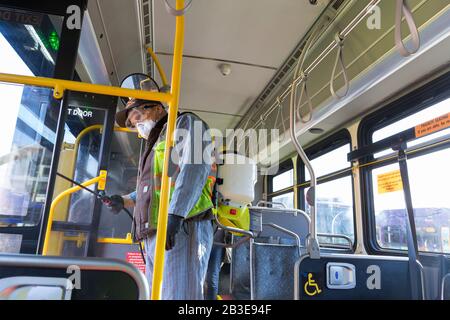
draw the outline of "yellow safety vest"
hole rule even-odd
[[[153,190],[150,220],[150,224],[156,228],[158,219],[159,208],[161,189],[161,180],[164,163],[165,141],[158,144],[154,149],[153,182]],[[213,208],[213,203],[212,199],[214,186],[216,181],[217,166],[214,162],[211,168],[211,173],[208,177],[201,194],[198,200],[187,216],[187,219],[203,213],[209,209]],[[178,169],[172,178],[172,182],[170,188],[170,200],[172,199],[172,195],[175,188],[175,182],[180,169]]]

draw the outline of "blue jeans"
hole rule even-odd
[[[223,258],[225,250],[224,248],[219,246],[213,245],[210,255],[206,277],[205,282],[207,287],[205,293],[205,300],[216,300],[218,295],[219,287],[219,276],[221,268],[221,265]]]

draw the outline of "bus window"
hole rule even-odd
[[[450,181],[450,170],[448,166],[450,155],[450,147],[446,144],[433,145],[433,140],[448,137],[450,130],[446,129],[428,136],[417,139],[408,144],[409,149],[421,143],[421,149],[408,155],[408,167],[411,193],[414,210],[417,238],[419,250],[423,252],[450,253],[450,199],[448,195],[448,181]],[[406,227],[407,217],[403,192],[398,164],[392,160],[371,169],[373,204],[377,234],[376,236],[378,245],[384,249],[407,250]],[[401,120],[388,125],[373,133],[373,140],[377,141],[447,113],[450,111],[450,98]],[[387,151],[376,156],[393,152]]]
[[[424,123],[426,119],[430,120],[438,117],[450,112],[450,99],[447,99],[439,103],[426,109],[416,113],[401,120],[374,132],[372,138],[374,143],[375,142],[382,140],[395,134],[411,128],[417,125]],[[420,144],[425,143],[437,138],[443,137],[446,135],[450,134],[450,128],[446,129],[415,140],[408,143],[408,147],[412,147]],[[387,150],[376,154],[373,157],[378,158],[392,153],[392,150]]]
[[[293,186],[294,182],[294,174],[293,169],[290,170],[280,174],[273,177],[273,192],[276,192],[287,188]]]
[[[275,203],[282,203],[288,208],[294,208],[294,193],[292,192],[291,192],[278,196],[273,197],[271,201]]]
[[[410,159],[408,163],[409,176],[415,217],[419,250],[426,252],[450,253],[450,236],[449,232],[450,226],[450,200],[448,196],[448,182],[450,178],[450,169],[448,169],[448,159],[450,159],[450,148]],[[381,175],[399,170],[397,164],[372,170],[375,216],[377,228],[379,230],[378,243],[382,248],[407,250],[406,225],[407,218],[404,201],[403,190],[399,188],[392,192],[386,192],[377,185]]]
[[[317,232],[321,234],[331,234],[348,236],[353,242],[355,241],[354,228],[353,189],[352,178],[350,164],[347,160],[347,155],[350,150],[349,138],[342,133],[340,133],[334,137],[312,147],[308,152],[311,158],[311,163],[317,175],[317,185],[316,192],[317,206],[316,210],[317,220]],[[306,201],[306,192],[309,187],[309,183],[310,177],[308,171],[304,167],[299,171],[304,173],[300,185],[300,192],[303,196],[301,202],[309,214],[310,208]],[[348,244],[347,240],[325,237],[318,237],[322,245],[333,244],[344,245]]]
[[[281,164],[277,174],[269,178],[269,201],[276,203],[280,203],[284,204],[288,208],[295,208],[294,193],[294,183],[295,185],[293,163],[291,159],[290,159],[285,162]]]
[[[53,149],[56,138],[55,134],[60,109],[53,106],[52,90],[42,88],[14,85],[0,84],[0,94],[4,108],[3,117],[2,137],[0,143],[0,244],[0,252],[17,253],[21,251],[33,253],[37,243],[38,227],[43,213]],[[12,17],[27,16],[30,24],[22,24],[13,19],[9,22],[3,21],[0,25],[0,73],[12,73],[30,76],[53,76],[58,51],[62,25],[62,17],[6,9],[0,8],[1,12],[7,12]],[[19,228],[29,230],[24,239],[16,230]],[[50,43],[50,35],[54,42]]]

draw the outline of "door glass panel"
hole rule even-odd
[[[73,105],[69,103],[65,125],[64,137],[58,167],[59,173],[79,183],[83,183],[98,176],[102,137],[102,129],[105,121],[106,111],[88,106]],[[96,197],[87,191],[81,190],[62,199],[55,208],[54,221],[69,223],[76,225],[91,225]],[[68,256],[81,256],[85,255],[86,238],[90,234],[70,231],[52,231],[50,237],[51,246],[49,250],[49,255]],[[53,199],[73,186],[72,183],[60,177],[56,177]],[[86,188],[94,191],[97,189],[95,184]]]
[[[106,191],[107,195],[126,195],[136,190],[137,178],[139,162],[139,153],[132,150],[139,150],[140,140],[136,139],[136,134],[131,133],[115,132],[113,138],[111,148],[112,149],[108,170],[108,181]],[[132,221],[128,215],[123,211],[118,214],[114,214],[107,208],[103,206],[101,212],[101,216],[99,230],[98,234],[100,238],[116,238],[123,239],[127,237],[127,234],[131,232]],[[129,208],[130,212],[133,213],[133,209]]]

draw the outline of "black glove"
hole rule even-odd
[[[169,214],[168,219],[167,231],[166,240],[166,250],[169,251],[175,246],[175,240],[176,234],[180,231],[184,218],[176,215]]]
[[[109,196],[105,196],[101,198],[102,203],[110,209],[113,213],[117,214],[121,212],[123,210],[124,206],[124,199],[119,195],[115,195],[108,197]]]

